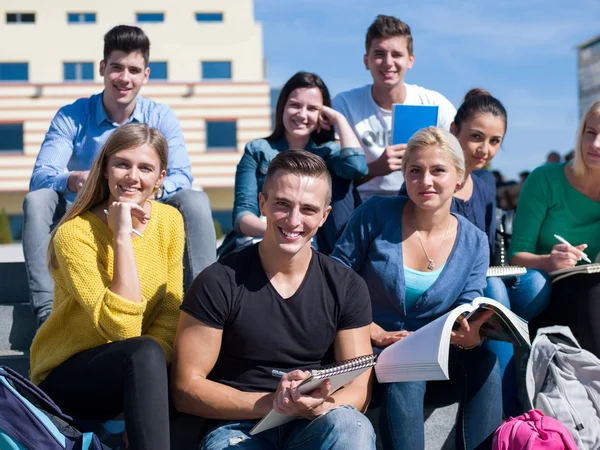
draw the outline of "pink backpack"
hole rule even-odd
[[[565,426],[560,422],[552,417],[546,416],[541,412],[537,410],[532,410],[518,417],[508,419],[497,429],[494,435],[493,450],[536,450],[540,449],[549,450],[577,450],[577,447],[571,434]]]

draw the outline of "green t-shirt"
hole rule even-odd
[[[559,243],[553,235],[557,234],[564,238],[573,245],[587,244],[586,254],[593,262],[600,251],[600,203],[595,201],[584,195],[573,187],[568,181],[564,171],[566,163],[555,163],[543,165],[534,170],[527,179],[519,196],[518,205],[509,252],[509,258],[519,252],[527,252],[539,255],[549,254],[555,244]]]

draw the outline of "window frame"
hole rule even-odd
[[[79,83],[94,82],[94,71],[95,69],[93,61],[63,61],[63,82],[68,83]],[[73,65],[74,70],[75,78],[71,79],[67,79],[66,75],[67,69],[67,65]],[[91,78],[83,78],[84,65],[91,65]],[[79,72],[80,77],[77,77]]]
[[[168,61],[164,60],[166,61],[149,61],[148,66],[151,69],[150,72],[149,82],[161,82],[168,81],[169,70],[168,67]],[[153,71],[151,65],[154,64],[164,64],[165,66],[165,78],[153,78]]]
[[[6,12],[5,15],[5,23],[9,25],[16,24],[35,24],[36,22],[36,13],[34,12]],[[25,16],[23,15],[32,16],[33,21],[24,21],[22,16]],[[14,15],[16,20],[12,21],[9,21],[9,16],[13,16]]]
[[[219,61],[211,60],[209,61],[201,61],[201,80],[232,80],[233,68],[232,61],[227,61],[221,60]],[[228,73],[229,71],[228,77],[216,77],[212,76],[208,77],[206,75],[205,64],[228,64]]]
[[[226,153],[237,152],[238,136],[238,119],[234,118],[221,118],[217,119],[205,119],[206,153],[213,153],[222,152]],[[234,124],[234,146],[227,145],[221,146],[209,146],[210,136],[209,129],[211,124]],[[221,137],[223,135],[222,131],[216,130],[215,129],[215,133]]]
[[[166,16],[165,12],[157,12],[145,11],[147,12],[141,11],[143,12],[137,12],[135,13],[136,23],[141,24],[151,24],[164,23],[165,21],[165,16]],[[140,20],[140,15],[155,16],[161,16],[161,20]]]
[[[89,24],[96,24],[97,20],[97,12],[67,12],[67,23],[72,25]],[[71,16],[76,16],[80,19],[82,18],[85,20],[79,20],[71,21]],[[88,16],[93,16],[93,20],[89,21],[87,20]]]
[[[8,140],[4,138],[0,139],[0,155],[15,155],[24,154],[24,121],[0,121],[0,135],[1,137],[2,127],[5,126],[20,126],[21,134],[20,138],[20,142],[21,148],[19,149],[2,149],[2,144]]]
[[[195,21],[198,23],[224,23],[224,12],[194,12]],[[204,15],[204,19],[200,18]],[[214,16],[216,18],[210,18]]]
[[[8,61],[0,62],[0,84],[5,83],[18,83],[29,82],[29,62],[20,62]],[[26,78],[6,79],[2,77],[2,72],[3,66],[10,66],[24,65]]]

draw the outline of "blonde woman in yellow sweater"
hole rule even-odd
[[[183,219],[175,208],[152,201],[166,173],[168,143],[159,131],[142,124],[131,123],[118,128],[106,142],[71,208],[52,233],[49,250],[49,266],[55,282],[53,312],[37,333],[31,349],[31,378],[67,413],[79,419],[108,419],[123,412],[130,449],[169,450],[168,395],[167,366],[169,362],[182,299],[184,232]]]

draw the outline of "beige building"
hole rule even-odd
[[[210,196],[214,210],[231,211],[235,168],[245,144],[252,139],[267,135],[271,127],[269,86],[265,80],[261,25],[254,21],[252,0],[235,0],[224,2],[213,0],[146,0],[93,2],[89,0],[3,0],[0,4],[0,109],[0,208],[4,207],[13,219],[20,214],[35,159],[52,117],[61,106],[102,91],[103,87],[98,64],[102,57],[104,33],[117,24],[137,25],[145,30],[151,41],[150,63],[151,71],[150,80],[140,94],[171,106],[180,121],[193,168],[194,186],[203,188]]]

